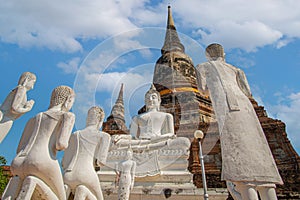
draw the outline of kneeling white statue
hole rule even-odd
[[[56,158],[57,151],[67,148],[69,139],[75,122],[75,115],[69,111],[73,104],[75,96],[74,92],[70,87],[64,86],[59,86],[53,90],[49,109],[46,111],[38,114],[27,122],[17,150],[17,155],[12,162],[11,167],[11,171],[13,175],[2,197],[3,200],[14,199],[18,199],[27,200],[31,199],[62,200],[66,200],[65,191],[61,172],[59,164]]]
[[[27,92],[32,89],[36,81],[36,76],[32,73],[28,72],[24,72],[21,76],[18,83],[18,86],[10,92],[0,107],[0,144],[10,130],[13,124],[13,122],[27,112],[29,112],[32,108],[34,104],[34,100],[31,100],[27,101]]]
[[[94,165],[98,166],[102,166],[106,161],[108,151],[110,142],[110,135],[104,132],[99,131],[99,129],[102,125],[104,118],[104,111],[99,107],[93,107],[89,109],[87,118],[86,123],[86,128],[82,130],[76,132],[71,136],[68,149],[65,152],[63,159],[62,164],[64,170],[64,174],[63,176],[67,195],[67,199],[72,192],[74,195],[74,200],[102,200],[103,197],[99,180],[97,174],[95,170]]]

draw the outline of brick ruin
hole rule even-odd
[[[203,151],[208,153],[205,157],[205,165],[207,180],[207,184],[209,188],[226,188],[225,182],[220,180],[221,176],[222,165],[221,150],[219,138],[219,133],[208,91],[202,91],[197,89],[197,73],[191,58],[185,53],[185,49],[178,36],[172,16],[170,6],[168,9],[168,19],[165,39],[164,44],[161,50],[161,57],[157,60],[154,72],[153,83],[158,91],[160,92],[162,101],[160,110],[170,113],[174,116],[175,130],[177,136],[188,137],[192,143],[190,150],[189,169],[194,176],[194,184],[201,189],[202,185],[201,167],[199,160],[199,142],[193,138],[194,131],[198,129],[202,130],[205,134],[202,145]],[[258,105],[254,98],[250,98],[259,119],[269,144],[280,173],[284,182],[283,186],[278,185],[276,190],[278,194],[278,199],[300,199],[300,157],[292,146],[287,136],[284,122],[274,119],[268,117],[263,107]],[[123,100],[120,100],[122,89],[116,103],[116,107],[111,111],[118,114],[115,117],[112,113],[104,124],[103,130],[111,134],[128,134],[128,129],[126,128],[124,116],[124,106],[121,105]],[[145,106],[137,112],[140,113],[145,112]],[[113,111],[117,108],[121,108],[121,111]]]

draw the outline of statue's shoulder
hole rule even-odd
[[[157,113],[158,113],[165,116],[169,117],[170,116],[174,116],[172,114],[162,111],[157,111]]]
[[[165,114],[165,116],[169,118],[173,118],[173,115],[169,113],[163,112],[161,112]]]
[[[65,112],[62,114],[65,119],[75,119],[75,114],[71,112]]]
[[[98,131],[98,134],[101,136],[102,135],[106,137],[110,137],[112,136],[108,133],[103,131]]]
[[[210,66],[211,66],[212,62],[202,62],[204,63],[197,64],[196,68],[206,68]]]
[[[225,65],[235,71],[236,73],[242,71],[241,69],[229,63],[225,63]]]
[[[149,116],[150,115],[149,112],[144,112],[146,113],[142,113],[133,117],[133,120],[137,121],[145,119],[145,117]]]

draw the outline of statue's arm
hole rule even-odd
[[[251,97],[252,96],[249,84],[248,83],[245,73],[242,70],[238,69],[237,72],[237,81],[239,86],[242,91],[247,97]]]
[[[167,119],[168,130],[167,131],[168,135],[173,136],[175,135],[174,130],[174,124],[173,115],[169,114],[168,113],[167,117],[166,121]]]
[[[161,130],[161,135],[159,136],[152,137],[151,140],[152,142],[161,141],[167,139],[172,139],[176,137],[174,129],[174,126],[173,115],[166,113],[165,120],[164,118],[164,123]]]
[[[108,133],[99,131],[100,138],[99,139],[96,150],[95,155],[95,165],[100,167],[104,165],[106,162],[108,155],[109,148],[111,143],[111,137]]]
[[[134,116],[130,125],[130,135],[131,135],[136,138],[139,138],[140,135],[139,134],[138,128],[139,130],[138,124],[138,120],[136,115],[135,118]]]
[[[130,189],[132,190],[134,186],[135,175],[136,167],[136,162],[134,161],[132,161],[133,165],[132,163],[131,176],[131,184]]]
[[[61,162],[62,166],[62,169],[65,171],[67,171],[67,169],[73,160],[77,158],[78,148],[78,142],[76,138],[78,133],[76,132],[72,134],[71,135],[69,139],[68,146],[64,152],[64,155]]]
[[[60,130],[57,136],[56,145],[56,149],[59,150],[63,150],[67,148],[68,147],[68,143],[75,121],[75,117],[74,113],[68,112],[66,113],[64,113],[62,117],[62,125]]]
[[[17,113],[25,113],[31,110],[34,104],[34,100],[27,101],[26,92],[28,91],[22,86],[16,88],[16,92],[12,103],[12,112]],[[25,97],[26,101],[25,106],[23,103]]]
[[[22,150],[23,150],[28,143],[29,139],[30,141],[30,136],[31,136],[34,129],[36,117],[32,118],[27,122],[27,123],[24,129],[20,140],[17,148],[17,154]]]

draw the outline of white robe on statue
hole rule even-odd
[[[198,88],[204,90],[208,88],[213,107],[217,118],[220,133],[220,137],[222,157],[222,180],[231,181],[237,181],[256,182],[282,184],[282,180],[278,172],[276,164],[274,160],[264,133],[254,109],[249,99],[251,95],[250,89],[243,71],[228,64],[223,61],[210,61],[197,66],[198,73]]]

